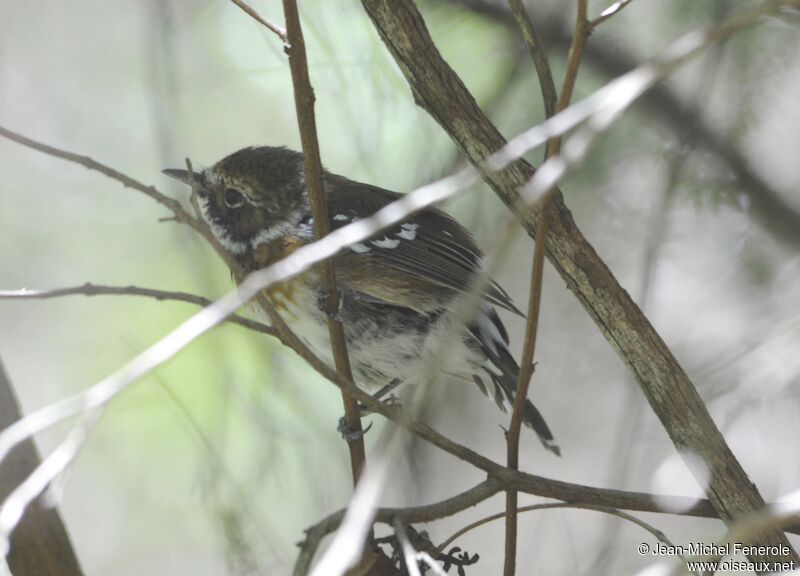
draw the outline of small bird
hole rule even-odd
[[[340,300],[338,319],[342,320],[355,383],[380,398],[401,384],[421,382],[454,322],[458,299],[468,291],[481,270],[483,255],[468,232],[442,210],[428,208],[387,230],[340,252],[334,259]],[[306,184],[303,154],[283,147],[247,147],[226,157],[209,168],[191,174],[185,169],[166,169],[165,174],[187,184],[194,180],[203,216],[220,243],[247,273],[269,266],[316,238]],[[505,402],[513,403],[520,368],[508,350],[509,336],[494,306],[522,315],[502,288],[491,281],[482,292],[477,315],[447,347],[456,347],[447,366],[447,375],[473,382],[505,412]],[[285,320],[316,354],[332,363],[326,311],[327,295],[318,272],[314,268],[264,292]],[[324,171],[326,202],[332,230],[369,216],[402,195]],[[523,422],[537,434],[544,447],[560,456],[560,451],[547,424],[536,407],[526,399]]]

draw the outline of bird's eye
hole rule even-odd
[[[243,205],[245,200],[244,195],[236,189],[232,188],[227,188],[224,193],[224,201],[227,207],[232,208],[237,208]]]

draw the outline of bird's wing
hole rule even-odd
[[[346,250],[337,259],[337,275],[347,287],[383,301],[427,313],[438,309],[455,294],[466,292],[480,270],[483,255],[468,232],[444,212],[434,209],[425,209],[404,222]],[[355,220],[368,217],[402,195],[342,178],[329,176],[326,182],[328,211],[332,229],[338,228]],[[488,302],[520,314],[508,295],[499,285],[490,281],[481,295]]]

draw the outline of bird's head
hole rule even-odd
[[[180,169],[165,169],[163,173],[187,184],[194,181],[203,215],[219,242],[234,256],[242,257],[261,245],[280,237],[306,217],[309,212],[303,158],[302,154],[282,147],[250,147],[238,151],[224,158],[209,168],[193,173]]]

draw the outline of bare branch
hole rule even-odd
[[[542,131],[547,137],[553,135],[547,128],[568,129],[590,115],[592,119],[585,131],[569,140],[573,145],[562,155],[551,158],[535,174],[532,166],[520,160],[504,168],[486,161],[496,150],[516,151],[514,143],[505,148],[505,140],[478,107],[465,85],[439,54],[414,3],[409,0],[361,0],[364,6],[411,87],[417,103],[428,111],[455,140],[501,198],[514,212],[532,237],[544,213],[550,228],[547,239],[548,257],[589,312],[611,344],[634,373],[639,384],[679,452],[699,455],[705,462],[702,471],[691,458],[686,461],[692,471],[705,484],[706,465],[711,474],[706,490],[719,514],[729,524],[764,507],[764,501],[725,442],[689,378],[655,330],[577,228],[558,191],[543,210],[521,210],[519,191],[531,182],[523,197],[528,201],[551,189],[570,166],[582,159],[597,134],[608,128],[645,90],[709,46],[720,42],[787,6],[798,6],[797,0],[768,1],[710,30],[686,35],[671,46],[657,60],[621,78],[546,122]],[[765,537],[762,544],[789,545],[784,535],[776,532]],[[621,98],[615,102],[606,100],[613,93]]]
[[[533,22],[523,4],[521,0],[508,0],[514,17],[531,54],[538,77],[545,109],[545,116],[549,118],[555,114],[558,97],[548,59],[547,54],[536,32]]]
[[[502,490],[499,482],[490,478],[466,491],[437,503],[423,506],[403,508],[378,508],[375,512],[374,521],[390,525],[397,519],[407,523],[428,522],[448,517],[468,508],[476,505]],[[340,526],[346,511],[340,510],[317,523],[306,531],[306,538],[300,546],[301,550],[295,568],[294,575],[306,574],[315,553],[324,537],[333,532]]]
[[[566,503],[545,503],[520,507],[516,510],[516,514],[534,511],[556,509],[571,509],[595,511],[607,514],[635,524],[652,534],[656,539],[668,546],[674,546],[662,531],[650,524],[632,515],[611,507]],[[459,538],[465,534],[479,527],[505,517],[507,512],[499,512],[471,523],[454,533],[437,547],[439,551],[443,551]],[[686,561],[685,557],[679,553],[678,557]]]
[[[548,223],[547,218],[542,218],[536,230],[535,248],[533,257],[528,310],[520,373],[516,388],[516,395],[507,440],[507,457],[508,467],[514,470],[518,469],[518,453],[523,412],[534,367],[534,358],[540,305],[545,246]],[[575,27],[560,99],[555,105],[551,100],[548,117],[565,109],[570,104],[586,39],[589,33],[587,21],[588,0],[578,0],[578,6]],[[508,490],[506,496],[506,521],[504,576],[514,576],[516,566],[517,516],[518,494],[513,490]],[[555,137],[548,140],[545,152],[545,162],[560,152],[561,137]],[[518,12],[525,13],[520,1],[518,8],[512,0],[511,5],[516,19],[524,29],[524,22]],[[550,188],[542,195],[546,203],[554,189]],[[528,27],[533,28],[528,18]],[[552,76],[549,79],[552,84]]]
[[[285,48],[288,53],[294,91],[294,98],[304,157],[306,181],[314,224],[315,236],[318,240],[328,235],[330,230],[314,111],[314,95],[309,76],[304,40],[296,0],[284,0],[283,4],[286,19],[289,42]],[[328,327],[336,370],[346,379],[352,380],[352,374],[343,326],[337,318],[339,309],[339,298],[333,261],[327,258],[321,265],[323,284],[328,293],[326,306],[328,315]],[[363,439],[358,435],[362,431],[359,408],[356,401],[343,394],[345,418],[348,427],[356,438],[348,443],[350,453],[353,482],[357,483],[364,469],[366,458]]]
[[[9,570],[14,576],[22,576],[30,574],[59,574],[65,576],[79,576],[83,574],[64,525],[56,509],[38,504],[31,507],[23,520],[17,526],[10,538],[10,550],[7,559]],[[41,462],[38,451],[31,439],[20,444],[0,467],[0,500],[3,500],[32,473]],[[21,414],[12,384],[0,359],[0,430],[21,419]]]
[[[698,111],[683,103],[673,90],[663,84],[656,84],[642,98],[655,118],[659,118],[668,128],[680,133],[692,135],[708,150],[720,158],[735,175],[739,186],[746,192],[751,202],[751,211],[765,230],[781,241],[795,247],[800,246],[800,212],[784,199],[784,195],[758,173],[747,156],[737,148],[733,139],[715,129]],[[584,49],[584,60],[602,74],[610,78],[616,78],[642,65],[637,61],[626,52],[617,51],[606,45],[591,43]],[[446,0],[451,4],[462,6],[510,27],[515,27],[515,21],[511,13],[498,4],[484,0]],[[541,27],[545,41],[565,49],[569,48],[571,38],[559,22],[550,21]]]
[[[507,438],[507,467],[512,470],[518,470],[520,436],[525,404],[528,397],[528,391],[534,368],[534,360],[539,317],[543,274],[545,243],[547,231],[546,221],[542,220],[537,230],[531,278],[528,309],[523,349],[520,365],[520,372],[516,386],[516,393]],[[506,528],[504,576],[514,576],[516,563],[517,519],[517,492],[511,488],[506,495]]]
[[[27,147],[58,158],[81,165],[90,170],[96,171],[108,177],[121,183],[128,188],[136,189],[170,210],[174,216],[176,220],[191,227],[202,234],[202,227],[199,222],[186,212],[178,201],[168,197],[157,190],[152,186],[148,186],[120,172],[93,160],[92,158],[56,148],[33,140],[0,126],[0,135],[8,139]]]
[[[268,19],[264,18],[242,0],[230,0],[242,10],[273,33],[277,35],[284,43],[288,43],[287,31],[282,28]]]
[[[561,92],[561,96],[557,106],[557,112],[561,112],[570,104],[586,41],[590,32],[587,18],[588,0],[578,0],[576,18],[571,45],[569,51],[566,70]],[[546,152],[546,159],[558,154],[561,147],[561,138],[557,137],[549,140]]]
[[[62,288],[47,290],[33,290],[29,289],[13,290],[0,290],[0,300],[12,300],[49,299],[68,296],[81,295],[89,297],[103,295],[125,295],[146,297],[161,301],[169,300],[194,304],[203,307],[209,306],[213,301],[201,296],[178,291],[168,291],[145,288],[131,285],[127,286],[117,286],[99,285],[88,282],[80,286]],[[259,333],[275,336],[276,332],[271,326],[235,314],[228,317],[226,321],[234,323]]]
[[[601,12],[599,16],[588,23],[588,30],[590,32],[599,25],[618,13],[632,2],[632,0],[617,0]]]

